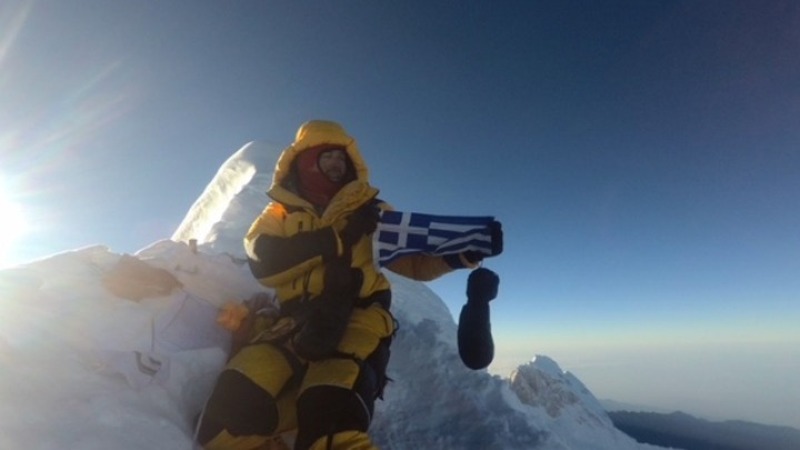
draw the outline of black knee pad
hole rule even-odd
[[[333,386],[315,386],[304,391],[297,400],[298,422],[298,433],[295,445],[295,450],[306,450],[320,437],[347,430],[367,431],[374,411],[375,400],[381,397],[384,387],[389,379],[386,375],[386,367],[389,362],[391,338],[386,338],[381,341],[375,351],[364,361],[359,362],[359,374],[352,389]]]
[[[350,430],[367,431],[371,418],[372,410],[356,391],[334,386],[314,386],[303,392],[298,399],[297,405],[298,415],[298,433],[294,449],[303,450],[308,448],[320,437],[331,435],[337,432]]]
[[[387,368],[390,357],[390,348],[392,336],[381,340],[375,351],[366,359],[362,365],[361,374],[365,377],[373,377],[371,382],[358,380],[356,385],[364,385],[362,389],[374,388],[373,392],[364,392],[364,398],[369,397],[373,403],[376,398],[382,399],[385,387],[391,379],[387,375]]]
[[[208,401],[202,416],[198,432],[198,443],[205,444],[216,436],[224,429],[234,436],[249,435],[271,435],[277,426],[278,420],[278,410],[274,398],[242,373],[232,370],[225,370],[221,374]]]

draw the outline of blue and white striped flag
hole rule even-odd
[[[398,257],[414,253],[423,253],[437,255],[455,254],[471,250],[491,255],[492,251],[491,232],[489,226],[495,219],[491,216],[442,216],[410,212],[384,211],[381,216],[373,243],[379,266],[385,266]]]

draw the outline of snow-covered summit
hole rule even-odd
[[[189,211],[171,239],[157,242],[131,256],[116,254],[101,246],[75,250],[0,272],[0,364],[4,365],[0,378],[0,448],[53,449],[193,449],[192,424],[225,360],[229,336],[214,323],[219,306],[228,301],[241,301],[265,290],[249,274],[242,249],[242,235],[267,202],[266,194],[279,149],[251,142],[226,161]],[[456,324],[445,303],[423,284],[388,273],[393,285],[393,312],[401,326],[394,340],[388,373],[394,381],[386,388],[385,400],[378,403],[371,433],[382,449],[647,449],[615,429],[590,391],[574,376],[561,370],[556,362],[540,355],[506,379],[463,367],[456,348]],[[192,238],[200,244],[195,252],[187,243]]]
[[[220,168],[213,179],[191,207],[181,223],[173,234],[171,239],[178,242],[187,242],[192,239],[196,239],[201,249],[206,252],[230,254],[238,258],[244,258],[243,238],[250,225],[263,209],[267,201],[266,192],[270,186],[280,149],[258,142],[250,142],[232,155]]]

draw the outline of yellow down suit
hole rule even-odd
[[[265,285],[275,289],[282,310],[280,318],[255,327],[249,343],[233,356],[219,378],[200,421],[198,440],[208,450],[247,450],[262,447],[269,437],[296,429],[295,449],[375,449],[367,434],[375,399],[380,396],[387,379],[385,372],[389,357],[389,346],[396,324],[389,310],[391,299],[389,282],[373,262],[371,236],[365,235],[350,248],[346,248],[340,235],[349,215],[368,202],[384,210],[389,206],[375,199],[379,191],[368,183],[368,171],[354,140],[336,122],[310,121],[301,126],[292,145],[284,150],[277,163],[272,185],[268,193],[271,201],[252,225],[244,240],[253,274]],[[346,326],[334,352],[326,357],[310,360],[297,354],[292,338],[303,320],[297,311],[330,299],[325,294],[326,272],[331,271],[331,261],[346,261],[349,268],[353,307],[345,317]],[[346,150],[354,180],[344,185],[322,211],[300,196],[295,185],[293,162],[301,152],[324,145],[340,147]],[[440,256],[411,255],[395,261],[388,269],[405,276],[425,282],[453,270]]]

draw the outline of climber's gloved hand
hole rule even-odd
[[[474,267],[474,265],[481,262],[484,258],[498,255],[502,253],[503,249],[503,237],[502,226],[500,222],[495,220],[489,223],[486,227],[489,229],[491,242],[490,247],[486,252],[474,250],[469,250],[459,254],[450,254],[443,257],[445,261],[452,269],[459,269],[467,267]]]
[[[268,315],[277,311],[276,301],[274,297],[271,293],[263,292],[258,292],[242,303],[252,315]]]
[[[464,259],[471,264],[480,263],[487,255],[483,253],[478,251],[471,250],[463,253]]]
[[[358,269],[351,268],[344,259],[336,259],[327,265],[324,277],[323,292],[317,297],[311,300],[308,316],[298,332],[292,339],[293,347],[299,356],[310,361],[314,361],[331,357],[336,354],[336,349],[346,330],[349,319],[363,281],[363,272]]]
[[[488,256],[497,256],[503,252],[503,235],[502,226],[501,222],[495,220],[490,223],[489,227],[491,235],[491,255]]]
[[[377,225],[380,218],[380,212],[378,208],[370,204],[366,204],[355,210],[347,217],[345,227],[340,231],[340,236],[345,247],[351,247],[360,240],[362,236],[371,234],[377,229]]]
[[[467,289],[467,297],[469,303],[481,303],[486,304],[497,297],[499,285],[499,276],[494,272],[485,268],[479,268],[470,273],[468,278]]]
[[[485,369],[492,362],[494,354],[494,345],[491,330],[489,302],[497,296],[499,281],[498,275],[487,268],[478,268],[469,275],[467,286],[467,303],[462,307],[458,324],[458,349],[460,358],[466,367],[475,370]]]
[[[359,269],[351,268],[348,262],[344,258],[339,258],[329,262],[325,267],[325,271],[323,281],[323,293],[328,294],[344,295],[353,297],[357,297],[363,283],[363,272]]]
[[[327,295],[323,298],[315,299],[309,315],[299,330],[292,338],[292,344],[295,351],[299,356],[310,361],[316,361],[334,356],[339,343],[344,335],[354,303],[352,297],[344,295]]]
[[[484,258],[489,257],[496,256],[502,253],[503,249],[503,234],[501,222],[494,220],[488,226],[491,238],[491,248],[489,254],[483,252],[471,250],[464,252],[463,256],[469,263],[473,264],[481,262]]]

